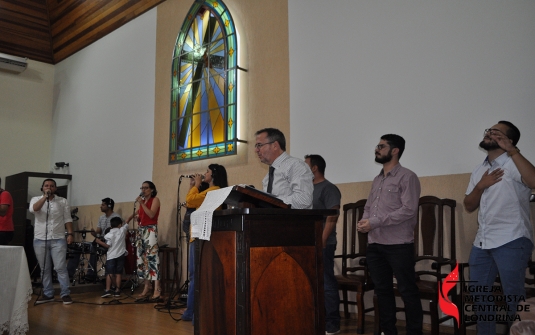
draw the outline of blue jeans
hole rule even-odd
[[[396,307],[395,296],[393,288],[393,276],[395,276],[397,281],[397,286],[404,303],[406,319],[406,335],[422,334],[423,320],[423,312],[418,288],[416,284],[414,252],[414,244],[383,245],[374,243],[368,245],[366,258],[372,280],[375,286],[375,293],[378,299],[379,314],[381,331],[386,335],[397,334],[396,321]]]
[[[188,281],[189,279],[188,288],[187,307],[182,316],[183,319],[188,320],[193,320],[194,314],[194,287],[195,265],[194,263],[195,259],[195,246],[194,242],[189,242],[188,270],[189,274]]]
[[[67,243],[65,239],[42,240],[34,239],[33,245],[37,259],[41,268],[41,274],[43,289],[43,294],[49,297],[54,297],[54,290],[52,280],[52,264],[56,270],[61,289],[60,296],[62,297],[70,294],[69,285],[69,278],[67,268],[66,256],[67,252]]]
[[[525,297],[525,273],[528,261],[533,249],[533,244],[528,238],[522,237],[496,248],[490,249],[483,249],[473,246],[471,252],[469,259],[470,280],[472,285],[479,287],[492,287],[499,273],[504,296],[508,297],[521,296]],[[496,322],[484,321],[477,322],[477,334],[496,334]],[[508,306],[508,314],[514,316],[518,300],[511,299],[507,302]],[[493,293],[478,292],[479,297],[487,301],[485,297]],[[494,302],[481,302],[476,305],[494,305]],[[480,313],[482,314],[491,315],[497,314],[493,311]]]
[[[337,281],[334,272],[334,256],[336,248],[336,244],[327,244],[323,250],[324,283],[325,313],[326,331],[333,332],[340,329],[340,314],[339,310],[340,306],[340,301]]]

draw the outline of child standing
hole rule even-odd
[[[106,289],[102,297],[109,297],[113,295],[115,297],[120,297],[121,277],[123,271],[126,248],[125,239],[128,228],[128,224],[124,223],[120,217],[114,217],[110,220],[111,230],[104,236],[105,242],[98,239],[94,240],[100,245],[108,249],[106,263]],[[113,276],[115,279],[115,283],[116,289],[114,293],[111,289]]]

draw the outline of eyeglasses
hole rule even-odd
[[[386,147],[388,147],[388,145],[384,144],[380,144],[376,146],[376,149],[380,151],[381,150]]]
[[[500,130],[495,128],[489,128],[484,130],[484,136],[488,134],[493,135],[497,135],[499,133],[507,137],[507,135]]]
[[[140,190],[148,189],[151,187],[145,186],[141,187],[140,186]]]
[[[261,143],[256,143],[255,145],[255,149],[259,149],[263,146],[265,145],[274,143],[276,141],[271,141],[273,142]]]

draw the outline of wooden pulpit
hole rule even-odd
[[[227,334],[256,335],[311,334],[324,335],[324,298],[321,236],[324,216],[336,214],[336,210],[293,210],[276,198],[271,199],[262,192],[237,187],[228,198],[228,203],[235,205],[245,204],[254,208],[235,208],[214,212],[210,241],[196,240],[196,251],[194,333],[204,335]]]

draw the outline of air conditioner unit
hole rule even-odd
[[[9,71],[19,73],[23,72],[27,67],[27,64],[28,58],[24,58],[10,55],[2,53],[0,53],[0,69]]]

